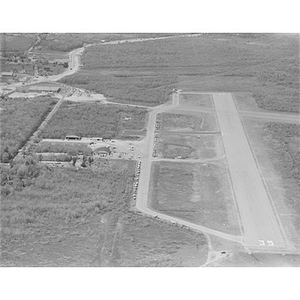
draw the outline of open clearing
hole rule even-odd
[[[209,94],[197,94],[181,93],[180,96],[180,105],[184,107],[184,106],[191,107],[204,107],[213,108],[213,100],[211,95]]]
[[[204,226],[224,232],[232,234],[240,234],[239,226],[234,197],[231,190],[227,167],[223,161],[205,164],[199,163],[194,164],[179,162],[181,163],[166,162],[153,162],[150,186],[151,200],[150,206],[155,210],[162,213],[173,216]]]
[[[162,113],[157,116],[157,121],[159,128],[157,129],[164,131],[202,131],[207,132],[205,131],[211,132],[218,131],[217,120],[215,114],[199,112],[195,113],[187,112],[175,112],[173,113]]]
[[[77,155],[80,153],[82,153],[86,155],[92,155],[92,149],[86,144],[82,143],[62,142],[53,142],[41,141],[35,149],[36,154],[37,153],[68,153],[72,155]]]
[[[207,159],[220,158],[224,153],[223,149],[221,136],[217,134],[207,134],[191,135],[183,133],[181,134],[157,134],[156,150],[159,158],[177,158],[188,159],[186,158],[195,159]]]

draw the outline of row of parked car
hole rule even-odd
[[[156,123],[155,127],[156,125],[156,130],[160,130],[161,124],[161,116],[159,113],[156,117]]]
[[[138,161],[135,174],[134,186],[133,199],[135,202],[136,200],[137,191],[139,182],[140,171],[141,165],[141,161]]]

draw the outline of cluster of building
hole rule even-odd
[[[45,93],[58,93],[61,89],[61,87],[59,86],[47,86],[37,85],[33,85],[28,88],[28,92],[32,92]]]
[[[1,72],[1,79],[13,79],[15,76],[16,78],[16,74],[12,71],[8,72]]]
[[[100,138],[93,138],[89,139],[90,141],[89,145],[93,150],[93,152],[95,156],[104,157],[109,156],[112,152],[110,145],[104,142],[103,139],[103,138],[98,137]],[[66,140],[71,141],[78,141],[83,139],[79,136],[75,135],[67,135],[65,138]]]

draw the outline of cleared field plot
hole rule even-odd
[[[77,103],[66,101],[60,107],[51,120],[43,133],[43,138],[51,138],[55,139],[59,138],[63,138],[67,135],[74,135],[90,137],[100,136],[106,138],[111,138],[120,137],[124,129],[133,130],[139,130],[144,128],[145,124],[145,119],[147,111],[145,109],[122,106],[114,105],[103,105],[96,103]]]
[[[152,166],[150,187],[151,195],[151,207],[157,211],[202,225],[214,229],[228,233],[235,234],[240,234],[237,213],[228,175],[228,169],[223,161],[216,164],[195,164],[183,163],[161,162],[154,162]]]
[[[9,188],[1,195],[1,266],[82,266],[86,267],[93,266],[199,266],[205,262],[207,255],[207,246],[205,237],[201,234],[176,227],[154,219],[150,219],[129,211],[132,199],[133,180],[135,171],[135,163],[128,161],[108,160],[104,159],[95,167],[77,170],[73,169],[58,169],[37,165],[29,160],[29,164],[15,165],[13,169],[7,170],[1,170],[1,185],[11,185],[6,181],[11,179],[13,186],[18,186],[13,193],[9,193]],[[20,181],[27,184],[26,189],[21,186]]]
[[[167,158],[176,158],[176,157],[184,159],[188,158],[195,159],[210,159],[219,157],[223,155],[224,153],[222,144],[222,140],[219,134],[196,135],[180,134],[158,134],[158,140],[155,148],[158,154],[158,157]]]
[[[209,94],[188,94],[182,93],[181,92],[179,101],[181,106],[194,107],[204,107],[213,108],[212,96]]]
[[[197,113],[198,114],[176,113],[162,113],[157,116],[157,121],[159,125],[159,130],[168,131],[217,131],[218,127],[216,118],[214,114],[204,113]]]
[[[67,153],[70,155],[76,155],[81,154],[88,155],[92,155],[93,152],[91,148],[84,144],[66,142],[66,143],[61,142],[57,143],[45,142],[43,141],[36,147],[35,152],[40,153]]]
[[[291,124],[268,122],[254,118],[247,117],[243,117],[243,123],[246,129],[248,137],[266,183],[269,192],[277,212],[279,216],[289,241],[293,243],[296,247],[300,248],[300,200],[299,202],[300,186],[299,182],[300,178],[299,168],[300,170],[300,127],[296,124]]]

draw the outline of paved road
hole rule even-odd
[[[224,94],[214,93],[213,97],[220,128],[222,132],[222,136],[229,167],[230,173],[244,231],[245,244],[250,248],[271,249],[286,249],[288,247],[284,232],[279,220],[275,214],[270,197],[267,191],[253,155],[232,96],[228,93]]]
[[[68,69],[64,72],[60,74],[51,76],[48,77],[46,81],[57,81],[66,76],[71,75],[75,73],[79,70],[80,60],[79,58],[85,48],[84,47],[73,50],[69,54],[69,65]],[[42,80],[45,81],[45,79]]]

